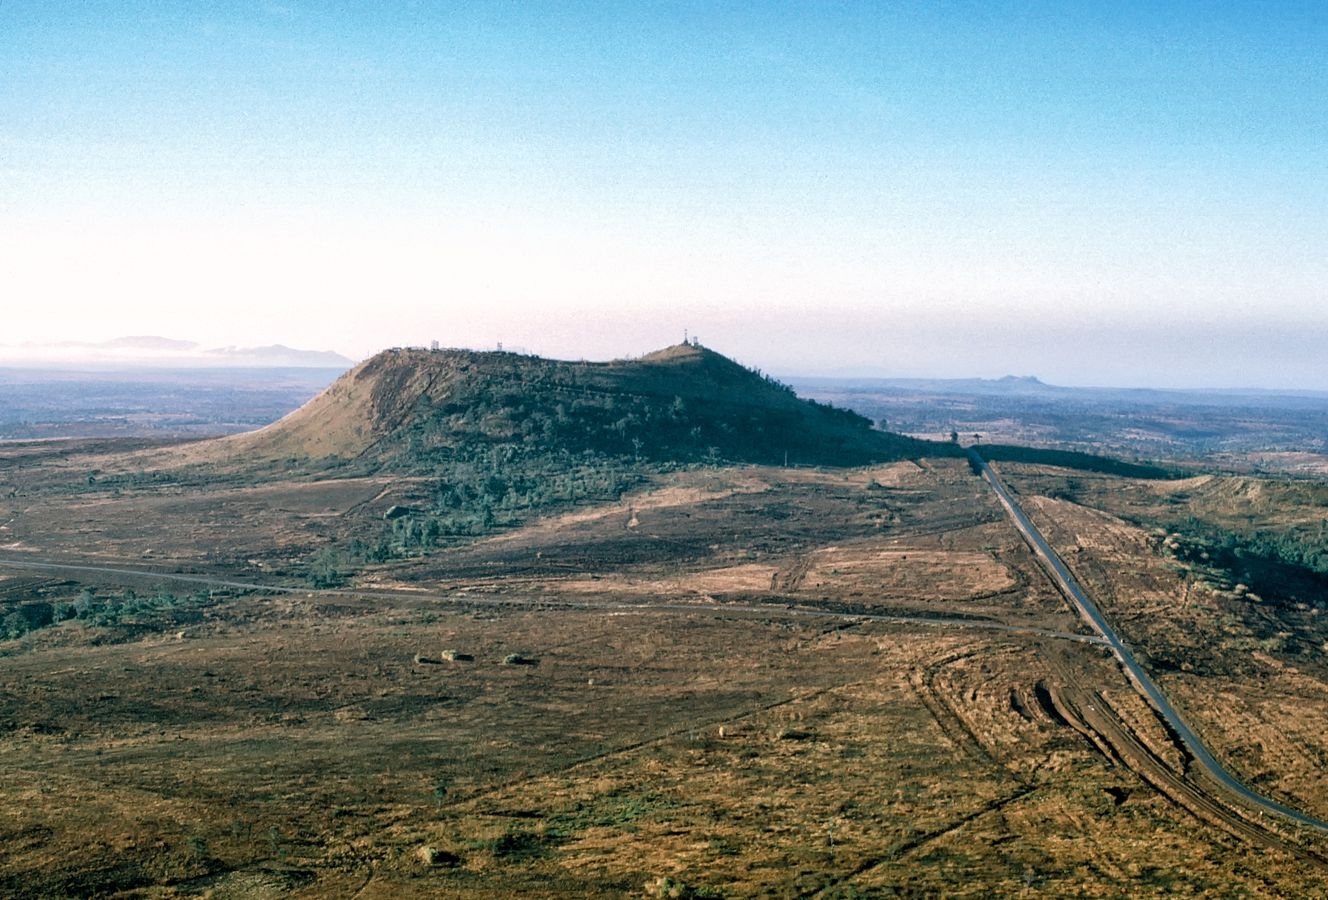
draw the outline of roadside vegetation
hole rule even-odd
[[[1177,477],[1178,470],[1165,468],[1149,463],[1128,462],[1120,459],[1086,452],[997,444],[981,444],[977,448],[985,459],[994,462],[1014,462],[1055,466],[1062,468],[1140,479],[1164,479]]]
[[[100,630],[103,642],[129,639],[144,633],[161,631],[199,621],[202,609],[214,602],[214,592],[201,590],[188,594],[176,594],[163,587],[141,594],[132,589],[101,589],[72,582],[58,582],[36,590],[31,585],[0,586],[0,639],[16,640],[69,622]],[[28,599],[35,595],[42,599]]]

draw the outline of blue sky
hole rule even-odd
[[[1327,387],[1328,181],[1328,13],[1319,3],[581,3],[15,2],[0,10],[0,289],[7,298],[2,343],[160,334],[216,344],[284,343],[363,356],[392,344],[509,345],[552,356],[606,358],[641,353],[694,334],[716,349],[776,374],[1033,375],[1064,384]]]

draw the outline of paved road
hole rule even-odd
[[[1101,635],[1118,659],[1137,688],[1175,731],[1200,767],[1219,784],[1258,809],[1312,828],[1328,832],[1328,823],[1256,793],[1237,779],[1222,766],[1138,662],[1095,604],[1082,589],[1068,569],[1015,501],[1002,481],[975,449],[969,448],[969,454],[1032,549],[1062,591],[1080,613]]]
[[[274,593],[309,593],[306,589],[293,587],[235,581],[202,575],[192,575],[86,563],[58,563],[40,559],[6,556],[0,556],[0,567],[16,569],[58,573],[63,572],[108,575],[151,579],[164,582],[181,583],[205,587],[253,590]]]

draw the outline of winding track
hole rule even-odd
[[[1015,501],[1001,479],[973,447],[968,452],[974,465],[993,490],[1020,532],[1057,586],[1085,620],[1099,633],[1117,658],[1135,687],[1173,729],[1204,773],[1224,789],[1260,811],[1327,833],[1328,823],[1257,793],[1235,777],[1219,762],[1139,663],[1096,605],[1087,595],[1041,533]]]

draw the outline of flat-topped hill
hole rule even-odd
[[[261,431],[224,440],[228,451],[259,459],[288,458],[356,460],[398,469],[479,447],[518,446],[526,451],[624,456],[660,462],[724,461],[784,464],[856,465],[922,454],[945,453],[948,448],[874,430],[868,420],[856,414],[798,398],[791,389],[710,350],[693,344],[679,344],[637,359],[605,362],[559,361],[511,353],[458,350],[391,349],[350,370],[307,405]]]

